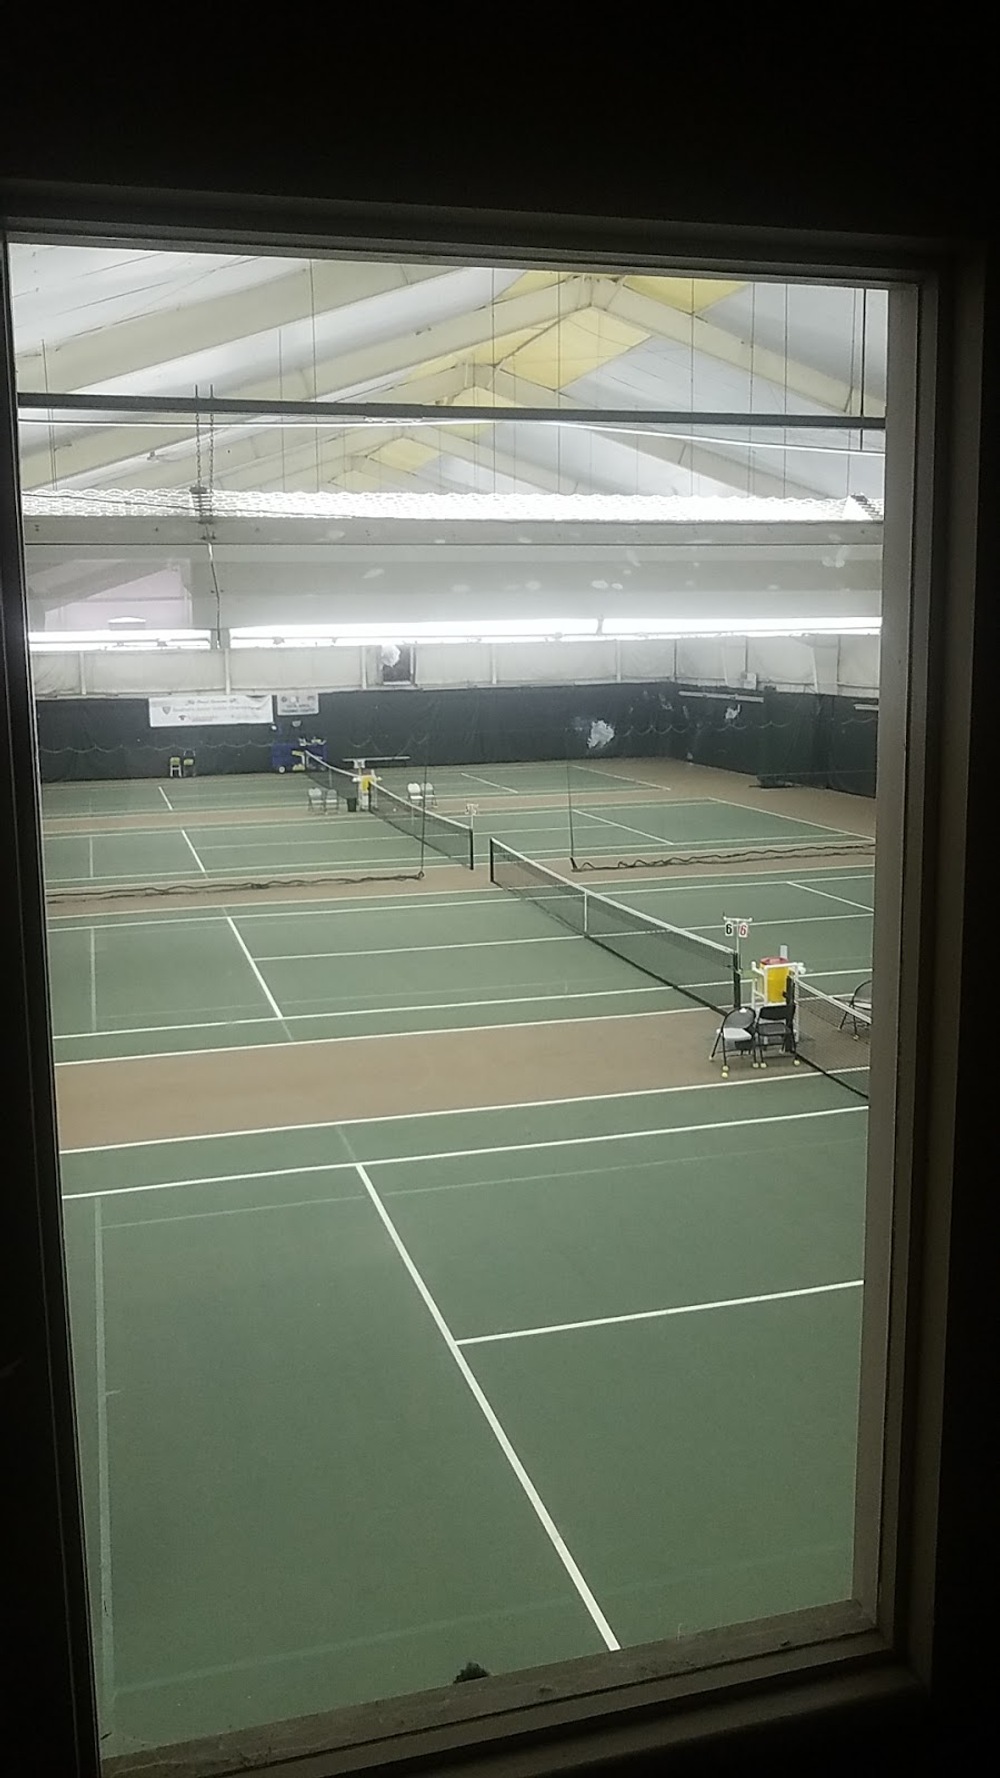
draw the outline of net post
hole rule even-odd
[[[572,764],[569,751],[569,736],[567,731],[566,743],[567,747],[566,768],[567,815],[568,826],[569,858],[571,867],[574,871],[578,869],[575,847],[575,837],[572,786],[571,778]]]
[[[491,835],[489,843],[489,874],[491,884],[496,885],[497,880],[495,866],[495,853],[496,841]]]
[[[738,953],[734,953],[733,960],[733,1004],[734,1010],[739,1010],[742,1005],[742,975],[740,967]]]
[[[590,926],[590,892],[585,889],[582,890],[583,900],[583,930],[584,936],[589,936]]]

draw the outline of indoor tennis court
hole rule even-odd
[[[434,773],[435,807],[428,815],[426,845],[415,849],[413,836],[377,813],[361,821],[351,818],[341,798],[334,813],[310,814],[307,805],[309,775],[136,783],[58,784],[45,787],[46,869],[50,891],[204,879],[223,881],[254,873],[301,878],[336,873],[407,873],[417,866],[424,871],[456,861],[454,852],[435,845],[434,827],[454,822],[477,828],[474,857],[485,864],[491,835],[541,860],[565,858],[575,852],[592,863],[740,846],[803,855],[811,849],[857,846],[866,836],[856,829],[751,807],[718,794],[694,794],[673,791],[660,771],[639,788],[637,779],[576,765],[571,786],[564,766],[505,766],[508,781],[480,779],[481,794],[474,797],[476,775],[451,767]],[[405,792],[405,773],[385,775]]]
[[[211,1733],[214,1725],[298,1714],[443,1683],[467,1661],[504,1671],[804,1607],[850,1591],[865,1175],[867,1044],[835,1043],[839,1080],[781,1057],[760,1071],[737,1059],[726,1082],[711,1049],[720,1018],[695,968],[680,990],[553,919],[547,904],[444,861],[423,879],[224,891],[143,888],[63,896],[51,881],[50,957],[82,1447],[105,1718],[116,1749]],[[870,974],[872,867],[865,857],[785,859],[773,816],[720,798],[660,803],[663,840],[696,809],[760,822],[764,864],[578,875],[566,891],[716,942],[727,914],[752,922],[743,962],[786,946],[820,989],[844,999]],[[532,808],[529,792],[487,822],[540,854],[565,854],[565,809]],[[103,831],[117,817],[81,786],[93,834],[48,838],[95,846],[95,856],[147,834]],[[373,865],[384,824],[359,812],[344,821]],[[214,789],[198,783],[207,803],[183,820],[201,851]],[[267,827],[230,825],[248,844]]]
[[[440,1684],[468,1659],[501,1671],[802,1607],[850,1593],[866,1108],[828,1080],[807,1072],[785,1079],[334,1123],[65,1153],[66,1226],[76,1322],[87,1333],[76,1354],[106,1712],[118,1745],[207,1733],[220,1718],[238,1724],[264,1699],[277,1717]]]
[[[103,1753],[135,1755],[347,1707],[390,1707],[407,1695],[664,1642],[672,1662],[691,1636],[830,1607],[853,1597],[870,1044],[888,292],[860,284],[528,266],[175,258],[48,249],[26,249],[16,290],[23,530],[67,1269]],[[63,387],[77,334],[92,371]],[[79,312],[81,290],[103,304],[99,331]]]

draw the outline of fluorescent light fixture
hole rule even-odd
[[[125,631],[113,629],[82,631],[44,631],[29,634],[29,649],[34,654],[57,654],[95,652],[203,651],[211,648],[211,632],[207,630],[157,630]]]
[[[864,503],[854,496],[794,498],[730,495],[721,496],[519,493],[500,494],[332,491],[325,493],[241,491],[213,488],[210,498],[213,519],[312,518],[333,522],[351,519],[418,522],[439,525],[455,522],[527,525],[534,522],[596,524],[744,524],[780,526],[790,523],[841,526],[881,522],[880,501]],[[24,517],[188,517],[203,523],[203,505],[189,489],[156,489],[61,488],[23,494]],[[434,410],[432,424],[440,424],[440,411]]]
[[[669,620],[630,618],[604,620],[604,634],[612,637],[681,640],[692,638],[728,637],[769,638],[803,637],[823,635],[879,636],[881,629],[881,618],[876,616],[850,617],[805,616],[800,618],[757,617],[681,618]]]
[[[415,622],[400,620],[367,624],[346,623],[327,626],[301,625],[237,627],[230,630],[231,645],[234,649],[271,647],[376,646],[387,643],[500,641],[507,640],[584,639],[599,635],[599,618],[479,619],[474,617],[460,620]]]

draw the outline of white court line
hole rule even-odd
[[[604,772],[599,766],[581,761],[571,761],[574,771],[586,771],[603,780],[613,782],[617,781],[634,784],[646,790],[655,790],[659,787],[647,780],[640,780],[628,774],[617,772]],[[669,798],[669,787],[664,787],[666,790]],[[706,800],[704,799],[687,799],[691,800]]]
[[[654,836],[661,845],[674,847],[675,851],[687,853],[710,852],[736,846],[754,846],[777,858],[793,848],[809,847],[808,836],[790,837],[781,839],[763,838],[759,835],[705,838],[700,840],[680,840],[673,842],[664,839],[660,836]],[[861,838],[865,837],[845,834],[844,838]],[[599,852],[593,853],[595,857],[604,855]],[[620,823],[608,823],[617,827]],[[607,856],[615,856],[609,851]]]
[[[206,867],[203,862],[193,844],[186,830],[182,828],[180,831],[199,869],[202,873],[207,875]]]
[[[259,910],[238,908],[240,919],[310,918],[314,919],[363,913],[382,914],[413,908],[419,911],[500,905],[494,892],[483,895],[462,893],[460,898],[439,899],[441,892],[433,887],[400,895],[394,894],[365,897],[309,897],[302,906],[279,901],[264,903]],[[776,885],[790,887],[789,879],[777,872],[751,879],[736,881],[727,876],[695,877],[672,883],[650,882],[644,877],[620,886],[630,895],[705,892],[723,885],[727,891],[768,888]],[[163,914],[153,919],[138,918],[129,913],[110,913],[100,919],[102,925],[153,925],[203,923],[225,919],[221,909],[198,914]],[[828,866],[816,882],[870,882],[872,872],[829,872]],[[84,924],[79,915],[70,912],[49,914],[49,926],[69,921],[81,928]],[[594,885],[599,893],[611,890],[611,882]]]
[[[802,923],[813,925],[830,921],[855,920],[864,916],[860,913],[847,914],[798,916],[792,917],[758,917],[753,920],[754,925],[773,928]],[[695,933],[715,931],[721,927],[722,921],[717,921],[711,924],[703,925],[699,924],[688,926],[684,929]],[[869,918],[872,910],[865,910]]]
[[[373,1117],[358,1117],[323,1120],[307,1124],[267,1126],[246,1129],[69,1148],[60,1148],[63,1156],[196,1142],[258,1136],[295,1130],[333,1129],[348,1126],[454,1116],[458,1117],[487,1115],[492,1112],[525,1111],[548,1107],[616,1101],[620,1099],[655,1098],[679,1092],[690,1093],[717,1089],[720,1083],[713,1081],[688,1085],[646,1089],[628,1089],[619,1093],[589,1094],[557,1098],[384,1114]],[[809,1071],[785,1077],[773,1075],[730,1083],[729,1091],[734,1086],[756,1087],[816,1080]]]
[[[213,1046],[208,1050],[190,1048],[177,1051],[158,1051],[94,1057],[69,1058],[55,1063],[56,1068],[103,1065],[120,1062],[171,1059],[193,1055],[242,1053],[248,1050],[288,1049],[297,1045],[326,1046],[343,1043],[384,1042],[386,1038],[429,1038],[456,1032],[465,1034],[483,1031],[533,1029],[539,1026],[563,1026],[568,1023],[580,1024],[690,1015],[705,1010],[699,1006],[668,1008],[649,1012],[585,1015],[573,1020],[547,1019],[496,1022],[483,1025],[440,1026],[413,1031],[393,1032],[380,1031],[323,1038],[294,1039],[287,1043],[237,1044]],[[270,1019],[248,1019],[239,1023],[272,1024]],[[81,1033],[80,1037],[89,1037],[91,1033]],[[176,1027],[182,1030],[201,1027]],[[840,1068],[839,1073],[852,1071]]]
[[[236,834],[249,831],[263,830],[281,835],[299,828],[307,829],[315,835],[319,824],[314,816],[303,818],[225,823],[206,822],[194,824],[198,832],[208,834]],[[374,824],[370,827],[348,828],[345,824],[349,817],[328,821],[326,831],[330,837],[338,833],[344,839],[366,836],[374,840],[387,838],[384,828]],[[158,817],[158,825],[154,827],[119,826],[97,830],[97,837],[134,837],[159,836],[179,829],[165,829]],[[50,834],[50,838],[70,838],[80,835],[79,828]],[[109,811],[93,819],[110,820],[116,819]],[[50,820],[68,819],[70,817],[49,815]],[[189,809],[185,819],[198,810]],[[132,812],[121,811],[122,816],[128,817]],[[174,805],[168,804],[172,812],[177,812]]]
[[[283,1015],[258,966],[231,916],[227,916],[227,923],[269,1004],[276,1019],[283,1022]]]
[[[94,879],[94,843],[93,836],[88,836],[88,875],[90,879]],[[58,879],[53,880],[58,882]]]
[[[557,1138],[381,1158],[369,1157],[366,1164],[373,1167],[403,1166],[452,1160],[603,1144],[611,1142],[627,1142],[685,1134],[771,1124],[862,1113],[866,1107],[852,1105],[821,1110],[661,1127],[647,1130],[602,1133],[570,1138]],[[67,1194],[71,1197],[100,1197],[301,1175],[340,1170],[354,1162],[310,1164],[220,1175],[199,1176],[116,1188],[104,1188]]]
[[[96,970],[96,930],[91,927],[89,937],[89,970],[91,1029],[96,1035],[97,1029],[97,993]]]
[[[731,809],[737,809],[743,812],[758,813],[765,818],[806,827],[832,834],[838,837],[857,838],[875,843],[875,836],[866,833],[816,822],[800,816],[784,815],[774,810],[747,804],[732,802],[727,799],[718,797],[705,797],[703,800]]]
[[[332,845],[340,844],[343,850],[353,845],[388,844],[397,843],[395,830],[387,827],[362,834],[347,834],[331,826],[324,832],[317,835],[315,818],[311,828],[314,838],[310,840],[295,839],[293,847],[286,845],[284,827],[279,827],[274,833],[273,841],[240,842],[235,840],[202,841],[202,850],[209,852],[218,851],[249,850],[261,853],[269,845],[297,851],[309,846]],[[224,832],[226,829],[212,829],[205,827],[204,833]],[[298,824],[287,823],[288,828]],[[237,832],[242,830],[234,827],[233,831]]]
[[[567,933],[544,937],[463,941],[443,944],[378,948],[365,947],[339,951],[298,953],[258,956],[258,962],[278,962],[353,957],[360,959],[381,955],[410,955],[452,950],[494,948],[563,942],[580,943],[584,935]],[[857,917],[850,915],[829,917],[835,919]]]
[[[393,1223],[363,1164],[357,1161],[356,1171],[396,1251],[433,1320],[449,1352],[551,1543],[568,1576],[596,1627],[607,1649],[618,1650],[620,1645],[578,1566],[463,1354],[450,1329]]]
[[[286,1168],[249,1173],[212,1176],[179,1180],[158,1181],[119,1187],[109,1187],[64,1194],[66,1202],[81,1199],[101,1199],[115,1196],[136,1195],[193,1187],[337,1171],[350,1170],[355,1163],[347,1161],[335,1163],[312,1164],[297,1168]],[[336,1201],[332,1200],[308,1200],[303,1202]]]
[[[507,794],[516,795],[520,794],[515,788],[492,779],[484,777],[479,774],[468,772],[461,772],[460,775],[478,783],[486,784],[499,789]],[[534,794],[557,794],[555,793],[537,792]]]
[[[106,1347],[104,1260],[101,1204],[95,1202],[95,1374],[97,1422],[99,1517],[100,1630],[102,1686],[102,1722],[108,1715],[113,1722],[115,1696],[114,1622],[109,1467],[109,1445],[107,1411],[108,1391]]]
[[[813,894],[829,899],[860,909],[870,917],[873,917],[873,909],[857,902],[850,898],[835,894],[829,891],[818,888],[807,882],[794,882],[790,880],[790,886],[796,889],[803,889]]]
[[[552,993],[499,998],[398,1005],[298,1013],[277,1011],[275,1016],[290,1023],[321,1019],[347,1019],[433,1011],[461,1010],[478,1007],[530,1004],[660,993],[681,992],[664,986],[584,991],[567,994],[557,990]],[[109,1029],[97,1034],[103,1037],[145,1034],[161,1031],[223,1029],[246,1024],[271,1023],[266,1018],[251,1017]],[[56,1033],[56,1041],[82,1040],[94,1034],[89,1032]],[[256,967],[255,972],[272,1006],[277,1006]],[[238,940],[252,966],[255,962],[233,925]],[[381,1036],[409,1034],[381,1032]],[[699,1006],[690,1010],[706,1010]]]
[[[579,945],[585,936],[567,933],[512,939],[487,939],[431,945],[414,945],[315,952],[268,954],[257,954],[257,963],[291,962],[353,958],[361,959],[381,955],[412,955],[469,949],[481,949],[572,942]],[[781,921],[759,921],[759,925],[780,926],[799,923],[814,925],[822,922],[862,918],[861,914],[804,916]],[[720,922],[705,926],[697,925],[686,928],[693,933],[715,931]],[[813,971],[817,974],[848,974],[857,972],[849,970]],[[327,1015],[307,1014],[290,1016],[314,1017]],[[148,1027],[138,1029],[183,1028],[179,1027]],[[92,926],[88,929],[92,936],[97,929]]]
[[[864,1280],[856,1279],[831,1284],[679,1306],[669,1308],[541,1326],[499,1333],[466,1337],[457,1341],[460,1347],[497,1343],[565,1332],[654,1320],[724,1309],[802,1298],[842,1291],[862,1289]]]
[[[667,847],[673,847],[679,843],[669,840],[665,836],[653,834],[645,830],[641,830],[633,825],[620,820],[611,820],[586,809],[576,809],[574,813],[574,820],[578,815],[595,822],[648,839],[659,845]]]
[[[173,813],[173,806],[162,787],[163,786],[158,786],[159,794],[163,799],[168,809]],[[130,830],[133,831],[144,831],[142,830]],[[151,830],[154,831],[161,831],[159,830]]]
[[[140,1218],[133,1221],[112,1222],[105,1225],[112,1230],[151,1227],[176,1224],[183,1221],[215,1219],[249,1214],[283,1212],[291,1209],[345,1203],[361,1203],[367,1201],[363,1193],[357,1192],[338,1197],[322,1197],[305,1200],[294,1200],[271,1204],[245,1205],[219,1210],[184,1211],[171,1216]]]

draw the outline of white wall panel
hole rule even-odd
[[[234,689],[259,691],[286,690],[329,690],[361,687],[361,649],[347,648],[283,649],[237,650],[231,652],[231,682]]]
[[[696,684],[717,685],[724,683],[723,647],[721,640],[709,640],[701,639],[693,641],[678,641],[676,648],[676,673],[679,680]]]
[[[428,687],[469,686],[488,686],[491,682],[492,666],[490,644],[428,644],[417,645],[416,662],[416,680],[418,685]]]
[[[87,695],[164,695],[176,691],[225,689],[224,660],[220,651],[173,653],[158,651],[154,653],[92,653],[83,657]]]
[[[676,646],[673,641],[626,640],[620,643],[621,674],[623,679],[630,680],[672,679],[675,674],[675,660]]]
[[[772,685],[779,689],[817,689],[817,666],[813,646],[806,641],[788,638],[751,641],[747,650],[748,670],[762,683]]]
[[[32,655],[31,666],[35,697],[51,697],[80,695],[82,689],[81,678],[81,656],[74,654],[61,655]]]
[[[879,680],[879,637],[844,637],[841,641],[839,676],[840,686],[843,691],[870,694],[877,691]]]
[[[505,643],[496,645],[497,683],[508,684],[551,683],[571,683],[615,680],[615,650],[613,640],[593,642]]]

